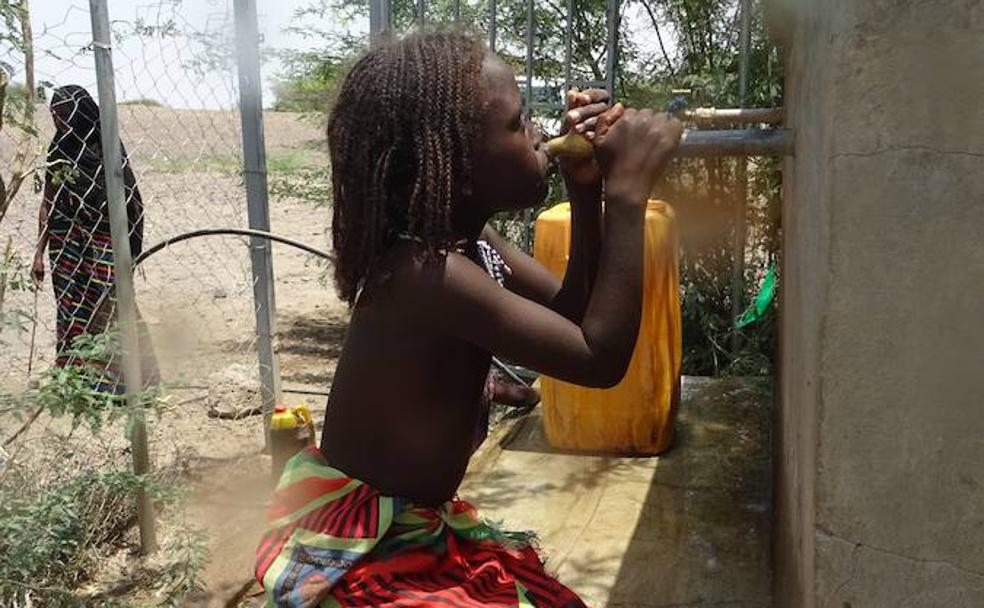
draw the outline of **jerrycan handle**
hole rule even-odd
[[[313,420],[309,409],[306,405],[292,408],[291,411],[295,417],[299,419],[302,424],[307,425],[312,424]]]
[[[309,408],[305,405],[296,407],[291,410],[296,419],[300,421],[300,426],[306,428],[309,442],[311,444],[315,444],[315,432],[312,415]]]

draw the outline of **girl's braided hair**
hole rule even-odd
[[[429,257],[449,248],[454,240],[451,224],[452,204],[471,195],[472,154],[477,144],[483,95],[481,68],[486,49],[480,39],[458,31],[416,33],[380,44],[360,59],[345,77],[330,116],[327,129],[332,169],[334,276],[339,295],[351,305],[372,274],[373,266],[398,234],[408,233],[421,240]]]

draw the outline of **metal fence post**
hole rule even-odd
[[[742,313],[744,290],[744,258],[746,242],[747,202],[747,158],[737,158],[736,181],[735,231],[733,245],[733,269],[731,289],[732,297],[732,319],[736,321]],[[750,0],[741,0],[740,9],[739,90],[739,108],[745,108],[747,101],[751,24],[751,13]],[[741,347],[741,335],[735,330],[731,342],[732,355],[736,356]]]
[[[564,73],[565,84],[564,89],[565,93],[573,87],[572,76],[573,48],[573,30],[574,8],[574,0],[567,0],[566,7],[565,42]]]
[[[490,51],[494,53],[496,52],[497,38],[497,0],[489,0],[489,45]]]
[[[145,476],[150,470],[146,430],[143,414],[143,376],[141,367],[136,308],[129,238],[129,223],[124,192],[124,184],[111,45],[111,30],[106,0],[90,0],[90,12],[100,113],[101,139],[115,274],[116,306],[121,330],[122,362],[127,404],[133,416],[131,441],[134,475]],[[154,506],[144,488],[137,490],[137,509],[142,553],[147,554],[156,551],[157,545]]]
[[[524,103],[524,110],[530,115],[532,114],[533,100],[533,94],[532,89],[533,85],[534,37],[534,7],[533,0],[526,0],[526,27],[525,31],[526,45],[525,70],[526,92]]]
[[[392,28],[391,5],[390,0],[370,0],[370,44],[377,44],[381,37],[389,32]]]
[[[235,0],[234,8],[235,12],[236,40],[244,166],[249,228],[269,232],[270,228],[260,72],[259,55],[259,39],[255,0]],[[256,237],[250,237],[250,250],[256,324],[256,333],[261,385],[262,407],[266,424],[280,396],[279,368],[273,345],[275,322],[275,301],[272,259],[269,241]]]
[[[607,21],[607,41],[606,64],[606,87],[612,100],[614,101],[615,95],[615,88],[618,57],[619,11],[619,0],[610,0]]]
[[[533,97],[534,49],[534,0],[526,0],[526,51],[525,70],[526,92],[524,103],[524,109],[528,118],[532,120],[534,101]],[[522,233],[524,250],[532,254],[532,243],[533,237],[532,233],[533,213],[530,208],[522,212],[523,229]]]

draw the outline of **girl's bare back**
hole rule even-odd
[[[322,451],[330,462],[352,476],[363,480],[386,494],[410,498],[422,504],[435,505],[450,500],[458,486],[468,463],[491,355],[474,345],[436,330],[432,321],[439,303],[427,297],[430,282],[438,280],[445,264],[434,262],[434,268],[424,268],[408,243],[390,253],[393,275],[375,291],[369,301],[355,308],[334,380],[322,437]],[[454,254],[456,263],[473,264],[470,259]]]

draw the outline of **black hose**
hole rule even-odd
[[[331,255],[326,252],[289,238],[258,230],[250,229],[222,228],[215,228],[211,229],[202,229],[179,234],[156,244],[145,250],[133,260],[132,265],[135,269],[142,262],[152,255],[174,244],[196,237],[215,235],[227,235],[257,237],[292,246],[327,260],[331,260]]]
[[[142,262],[152,255],[172,245],[189,239],[203,236],[222,235],[245,236],[261,238],[291,246],[327,260],[331,260],[331,255],[326,252],[289,238],[258,230],[250,229],[222,228],[213,228],[211,229],[201,229],[176,235],[158,243],[145,250],[133,260],[132,265],[134,269]],[[504,362],[493,356],[492,364],[508,376],[513,382],[525,386],[530,385],[513,372]]]

